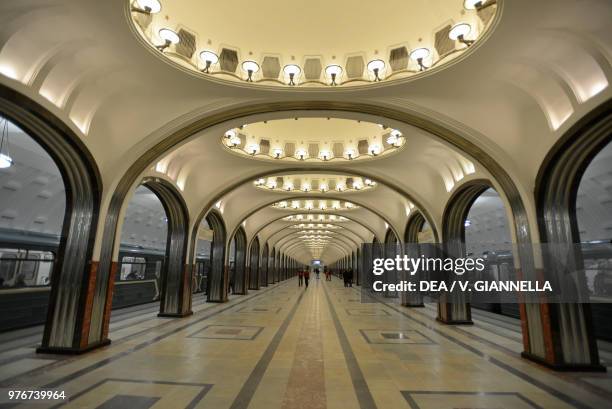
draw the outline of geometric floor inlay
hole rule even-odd
[[[194,408],[206,395],[213,385],[207,384],[161,381],[136,380],[130,379],[109,378],[101,381],[72,396],[67,397],[69,401],[63,408],[73,409],[78,408],[102,408],[125,409],[145,409],[155,405],[179,409],[184,408]]]
[[[268,307],[264,306],[245,306],[235,310],[235,312],[242,313],[254,313],[259,314],[263,313],[272,314],[277,314],[281,309],[281,307],[272,306]]]
[[[188,338],[215,339],[240,340],[254,340],[260,333],[263,329],[263,327],[255,326],[229,325],[208,325],[194,333],[188,335]]]
[[[391,330],[369,329],[359,329],[362,335],[368,343],[373,344],[434,344],[436,343],[420,332],[415,330]]]
[[[346,308],[346,311],[348,315],[357,316],[390,316],[391,314],[385,310],[379,308],[367,309],[362,309]]]
[[[513,392],[492,392],[436,391],[401,391],[404,397],[412,409],[535,409],[541,409],[541,407],[519,393]]]

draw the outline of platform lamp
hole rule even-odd
[[[419,66],[419,71],[423,71],[429,67],[425,66],[423,62],[423,60],[429,56],[430,52],[428,48],[419,48],[412,50],[410,54],[410,58],[414,61],[416,61]]]
[[[247,71],[247,77],[246,81],[249,82],[253,82],[252,76],[259,71],[260,67],[259,66],[256,62],[251,60],[247,60],[242,63],[242,68],[246,73]]]
[[[206,51],[202,51],[199,55],[200,59],[204,62],[205,66],[203,70],[201,71],[204,73],[209,73],[211,65],[212,65],[216,64],[219,60],[219,59],[218,55],[211,51],[205,50]]]
[[[449,34],[449,38],[454,41],[458,41],[464,44],[468,47],[474,43],[474,40],[468,40],[464,37],[471,32],[471,26],[467,23],[461,22],[456,24],[450,29]]]
[[[12,166],[14,162],[10,155],[9,148],[8,119],[0,118],[1,129],[0,146],[0,169],[8,168]]]
[[[131,7],[131,11],[148,15],[153,14],[159,13],[161,10],[161,3],[157,0],[136,0]]]
[[[376,60],[371,60],[367,65],[367,69],[374,74],[375,78],[374,77],[374,82],[381,81],[380,75],[381,71],[385,68],[385,62],[379,59],[374,59]]]
[[[341,75],[342,71],[343,71],[341,66],[334,64],[330,65],[328,65],[325,70],[326,74],[331,78],[331,83],[329,85],[334,86],[338,85],[336,81],[337,78]]]
[[[178,34],[174,31],[170,29],[166,28],[162,28],[158,33],[160,38],[165,41],[162,45],[157,45],[156,48],[162,52],[166,49],[173,44],[177,44],[180,42],[180,38]]]
[[[300,74],[301,70],[301,69],[298,65],[292,64],[288,64],[290,65],[285,65],[283,69],[284,74],[288,76],[289,77],[289,81],[288,85],[292,86],[296,85],[295,81],[294,81],[296,76]]]

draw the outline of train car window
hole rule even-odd
[[[27,285],[36,285],[36,275],[39,263],[40,256],[37,254],[33,254],[31,253],[26,255],[26,258],[21,261],[20,274],[23,274],[23,277]]]
[[[9,288],[14,286],[16,274],[18,254],[14,250],[6,249],[2,249],[0,252],[0,288]]]

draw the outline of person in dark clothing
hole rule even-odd
[[[298,285],[299,287],[303,286],[304,276],[304,271],[300,269],[298,273]]]
[[[347,271],[347,279],[348,287],[352,287],[353,277],[353,272],[352,268],[349,268]]]
[[[342,275],[344,283],[344,287],[348,287],[348,270],[343,270]]]
[[[305,286],[307,289],[309,282],[309,268],[307,267],[304,271],[304,280]]]

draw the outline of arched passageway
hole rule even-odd
[[[234,262],[232,271],[233,283],[231,286],[234,294],[245,295],[248,291],[248,278],[246,264],[246,256],[247,258],[246,249],[247,243],[246,234],[243,228],[241,226],[235,233],[233,238],[234,248]]]
[[[162,265],[160,285],[160,316],[180,317],[192,314],[191,303],[192,286],[191,267],[187,262],[187,252],[189,217],[187,207],[179,191],[170,183],[162,179],[144,179],[143,185],[155,194],[164,208],[167,220],[167,238],[165,244],[165,261]]]
[[[118,262],[119,264],[114,279],[112,308],[124,307],[153,301],[161,298],[161,288],[162,272],[166,267],[166,253],[168,234],[167,224],[168,217],[162,204],[157,196],[144,185],[140,185],[134,192],[126,210],[121,232]]]
[[[465,246],[466,256],[470,258],[480,258],[485,260],[485,269],[479,275],[478,280],[499,281],[517,280],[516,274],[511,234],[504,204],[498,193],[494,189],[490,188],[480,194],[471,206],[464,222],[465,230]],[[470,305],[474,307],[517,318],[521,317],[517,297],[512,300],[507,299],[498,301],[494,300],[479,302],[474,302]]]
[[[261,253],[260,272],[260,287],[267,287],[269,281],[268,277],[270,269],[269,268],[269,247],[267,242],[266,242]]]
[[[473,180],[461,186],[454,192],[449,201],[444,212],[442,225],[443,250],[446,257],[460,258],[467,256],[465,245],[465,223],[469,210],[480,195],[492,186],[488,180]],[[447,324],[472,324],[471,309],[467,296],[462,292],[456,291],[452,293],[445,293],[440,296],[438,304],[438,319]],[[445,274],[444,279],[449,278],[449,274]]]
[[[207,280],[207,302],[223,302],[227,301],[229,281],[229,274],[226,264],[226,230],[224,222],[220,213],[213,209],[208,214],[205,219],[212,230],[211,254],[210,258],[211,262],[211,268]]]
[[[39,351],[52,352],[77,352],[106,342],[107,333],[99,326],[92,325],[92,307],[103,303],[96,302],[94,293],[89,290],[95,283],[98,264],[92,261],[92,255],[99,210],[99,206],[102,189],[102,183],[95,161],[78,136],[53,114],[27,97],[0,84],[0,117],[4,118],[7,131],[9,122],[33,139],[49,156],[60,174],[65,193],[65,208],[62,216],[60,237],[49,280],[51,284],[43,338]]]
[[[250,254],[250,258],[248,270],[249,272],[248,276],[249,278],[249,290],[260,290],[260,247],[259,238],[255,237],[251,243]]]
[[[388,229],[385,235],[384,248],[384,258],[391,259],[395,259],[400,252],[400,244],[398,239],[394,232],[390,229]],[[384,276],[385,282],[390,283],[396,283],[398,278],[398,272],[394,269],[392,270],[387,270]],[[384,294],[385,297],[397,297],[397,291],[385,291]]]
[[[599,361],[599,353],[596,341],[587,277],[585,273],[585,256],[581,242],[581,235],[577,214],[579,200],[578,193],[585,172],[596,157],[612,141],[612,105],[609,101],[596,109],[568,130],[549,152],[539,172],[535,190],[540,236],[543,246],[543,258],[542,275],[552,271],[575,290],[579,301],[555,304],[543,304],[539,307],[551,317],[550,322],[545,322],[543,336],[549,346],[542,361],[553,367],[559,367],[579,369],[604,370]],[[589,188],[585,181],[584,189]]]

